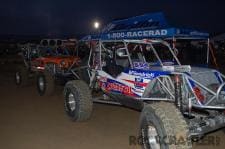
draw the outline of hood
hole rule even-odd
[[[62,60],[70,62],[76,61],[77,60],[78,62],[79,58],[78,57],[70,56],[53,56],[55,57],[49,56],[51,57],[44,57],[36,58],[35,61],[41,61],[45,63],[51,62],[58,63],[62,61]]]
[[[198,67],[191,67],[191,72],[189,73],[206,73],[214,71],[213,72],[216,70],[210,68]]]
[[[69,59],[73,59],[77,57],[71,56],[45,56],[47,57],[41,57],[36,59],[39,60],[48,60],[46,59],[53,60],[58,60]]]
[[[192,67],[190,72],[189,73],[193,79],[197,81],[207,87],[208,87],[214,84],[220,84],[221,80],[220,74],[215,70],[213,69],[208,68],[196,67]]]
[[[33,65],[43,66],[48,63],[53,63],[61,65],[61,63],[63,66],[64,67],[68,67],[70,66],[75,62],[77,66],[80,60],[78,57],[70,56],[51,56],[49,57],[44,57],[36,58],[36,59],[32,61]],[[64,63],[63,65],[62,62]]]
[[[184,73],[187,74],[192,77],[192,78],[205,86],[208,86],[212,84],[216,84],[220,83],[220,75],[216,70],[208,68],[198,67],[192,67],[188,65],[182,65],[180,66],[162,66],[164,67],[158,66],[154,66],[146,68],[132,69],[127,70],[126,72],[132,75],[148,78],[153,78],[160,75],[166,75],[170,74],[174,72]]]

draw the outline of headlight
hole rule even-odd
[[[66,64],[64,60],[63,59],[60,63],[61,65],[65,65]]]
[[[66,63],[63,59],[60,63],[60,66],[63,67],[67,64]]]

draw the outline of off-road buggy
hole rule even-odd
[[[59,80],[60,82],[65,81],[69,78],[75,76],[68,72],[70,72],[71,67],[76,67],[80,61],[80,57],[74,55],[76,54],[75,50],[76,42],[72,42],[55,39],[46,39],[41,41],[39,45],[34,44],[30,44],[22,45],[22,52],[21,54],[23,58],[25,66],[20,67],[18,71],[15,74],[15,81],[17,85],[26,85],[31,77],[35,76],[36,80],[38,93],[41,95],[51,95],[54,91],[55,87],[55,83]],[[67,49],[72,48],[73,49]]]
[[[65,110],[69,117],[74,121],[83,121],[88,119],[91,115],[94,102],[121,105],[142,111],[140,118],[140,139],[144,148],[148,149],[151,148],[191,148],[191,142],[194,137],[198,139],[206,134],[221,128],[225,126],[225,117],[224,113],[225,107],[225,84],[224,82],[225,76],[216,70],[205,67],[195,67],[188,65],[182,65],[177,57],[177,50],[175,46],[171,47],[165,40],[148,40],[154,38],[173,39],[178,37],[187,39],[192,38],[198,39],[202,38],[207,39],[208,35],[207,33],[177,28],[173,28],[166,26],[165,22],[158,18],[162,14],[155,14],[151,15],[147,14],[142,16],[123,20],[115,21],[111,23],[102,31],[100,35],[88,36],[82,39],[91,47],[87,64],[88,69],[84,69],[82,77],[87,79],[70,81],[65,85],[64,92]],[[207,63],[209,60],[209,48],[207,54]]]
[[[140,133],[145,148],[191,148],[190,138],[196,137],[200,137],[207,133],[214,131],[225,126],[225,117],[224,113],[225,107],[225,90],[224,75],[217,71],[209,68],[192,67],[188,65],[181,65],[173,50],[172,50],[167,42],[159,40],[128,40],[106,41],[102,40],[95,43],[90,52],[88,64],[87,74],[91,80],[79,80],[69,81],[65,86],[64,94],[65,98],[65,109],[70,118],[75,121],[83,121],[90,117],[92,110],[92,103],[96,102],[123,105],[139,110],[142,110],[140,118]],[[92,98],[92,95],[101,92],[103,96],[96,98]]]

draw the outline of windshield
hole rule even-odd
[[[40,57],[53,56],[67,56],[71,55],[70,51],[66,49],[60,48],[55,49],[57,48],[42,47],[39,48],[39,49],[39,53]]]
[[[150,65],[151,66],[168,66],[180,64],[180,63],[171,49],[168,44],[160,41],[156,41],[150,42],[142,40],[134,40],[130,42],[129,41],[123,42],[118,41],[116,42],[104,42],[100,43],[100,46],[97,46],[92,49],[94,49],[93,56],[95,60],[94,60],[93,64],[94,66],[99,65],[103,69],[106,67],[110,67],[115,66],[122,69],[127,68],[146,69],[144,68],[148,69]]]
[[[207,66],[207,49],[208,47],[207,42],[203,41],[196,41],[182,40],[178,40],[176,43],[176,47],[179,51],[179,52],[177,56],[181,62],[181,63],[185,65],[200,66]]]
[[[154,43],[152,44],[130,44],[128,47],[130,55],[132,62],[146,62],[152,65],[158,66],[159,65],[173,65],[178,64],[174,56],[170,50],[169,47],[161,43]]]

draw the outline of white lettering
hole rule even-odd
[[[141,36],[139,37],[143,36],[143,32],[141,31],[139,31],[138,34],[138,36]]]
[[[168,34],[167,30],[144,30],[146,31],[142,31],[126,32],[114,33],[106,35],[110,38],[124,38],[128,37],[126,38],[138,37],[142,37],[157,36],[164,36]]]
[[[160,35],[160,31],[158,30],[157,29],[155,33],[156,37],[158,35]]]
[[[161,30],[161,35],[167,35],[167,30]]]
[[[149,78],[152,79],[155,77],[154,73],[150,73],[138,72],[130,70],[129,69],[129,74],[132,75],[143,77]]]
[[[143,34],[143,36],[148,36],[148,31],[144,31]]]

